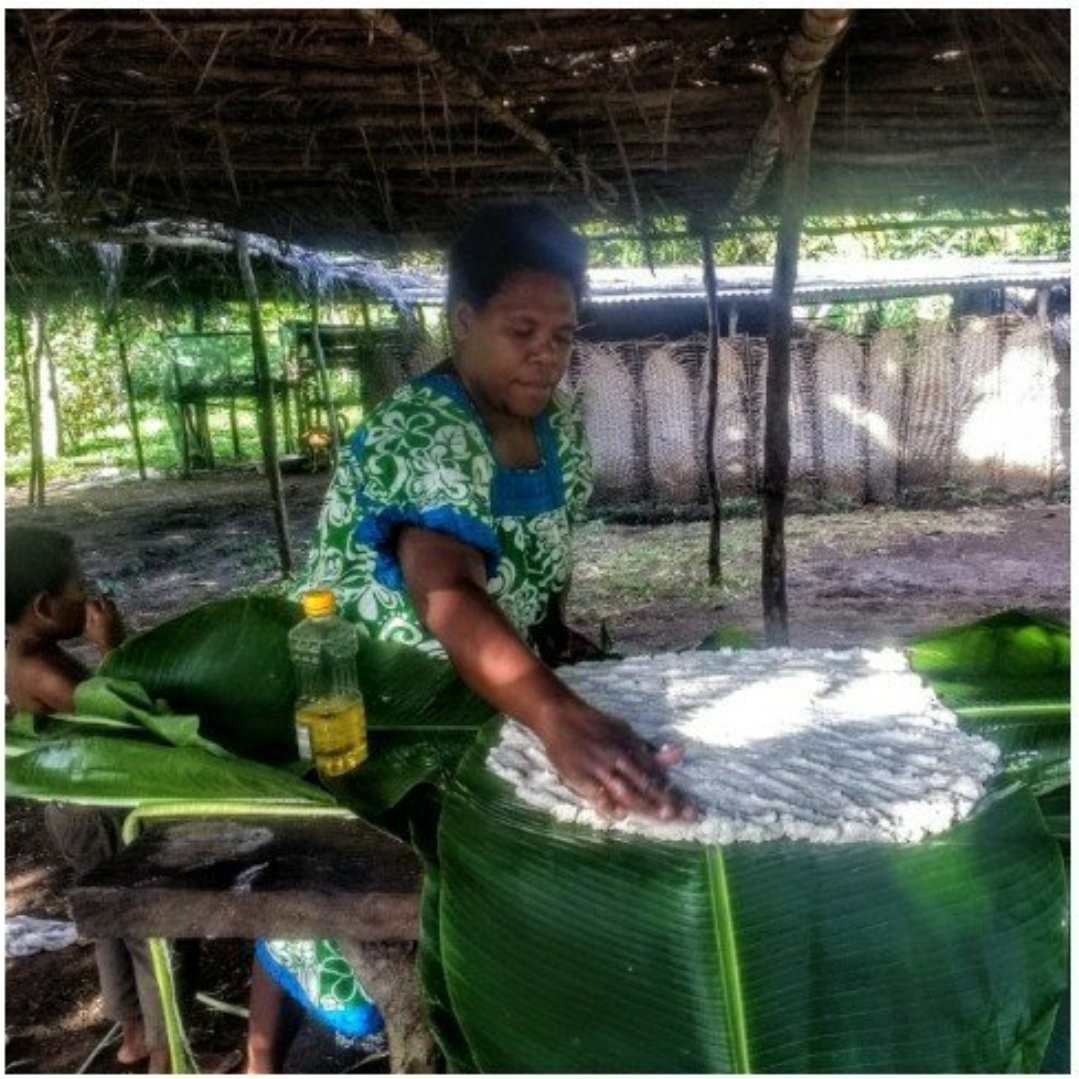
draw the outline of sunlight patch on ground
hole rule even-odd
[[[22,871],[6,878],[5,895],[6,914],[11,915],[22,913],[22,906],[29,900],[37,901],[40,897],[40,889],[47,885],[47,880],[54,872],[49,866]]]

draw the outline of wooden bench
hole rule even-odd
[[[416,963],[422,872],[412,849],[357,819],[338,817],[245,816],[164,818],[147,823],[139,836],[114,858],[96,868],[71,893],[71,911],[81,935],[90,938],[112,936],[213,939],[223,937],[294,939],[332,938],[338,942],[385,1019],[392,1072],[430,1072],[440,1070],[437,1053],[420,1011],[421,994]]]

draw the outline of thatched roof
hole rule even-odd
[[[494,197],[543,195],[573,221],[605,217],[634,229],[671,214],[723,226],[737,203],[765,216],[777,210],[777,176],[747,174],[767,141],[771,91],[824,57],[824,82],[814,133],[809,212],[815,214],[908,210],[929,216],[977,209],[1010,212],[1060,210],[1069,202],[1070,12],[1066,10],[856,10],[831,42],[817,43],[800,10],[637,10],[616,8],[545,10],[8,10],[6,14],[8,241],[45,226],[71,237],[104,236],[146,220],[196,218],[311,246],[380,255],[405,244],[441,245],[475,202]]]

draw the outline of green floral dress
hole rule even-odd
[[[395,530],[407,523],[450,534],[480,551],[485,559],[489,594],[523,636],[545,614],[550,598],[567,588],[570,571],[570,525],[582,515],[592,488],[591,464],[578,416],[565,396],[557,395],[534,423],[542,460],[536,468],[506,468],[497,461],[488,435],[462,384],[450,374],[428,374],[406,385],[379,406],[353,436],[342,457],[323,506],[303,587],[332,587],[343,616],[366,627],[373,635],[441,654],[441,645],[420,622],[394,554]]]
[[[410,382],[377,407],[352,437],[339,462],[322,509],[305,576],[295,593],[314,587],[332,587],[342,616],[363,626],[374,636],[406,643],[431,654],[445,654],[440,644],[421,623],[404,583],[394,550],[396,530],[405,523],[450,534],[483,553],[489,594],[523,636],[546,615],[550,600],[568,587],[570,572],[570,526],[582,516],[592,489],[591,462],[579,417],[568,398],[558,393],[534,423],[542,460],[535,468],[507,468],[498,463],[487,431],[460,381],[450,374],[430,373]],[[365,993],[336,947],[329,941],[260,942],[257,955],[269,974],[301,1004],[342,1033],[365,1033],[381,1026]]]

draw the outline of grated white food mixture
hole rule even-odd
[[[695,800],[701,816],[696,822],[662,822],[634,814],[617,823],[605,820],[557,778],[537,737],[516,722],[507,722],[486,763],[513,786],[525,802],[562,820],[671,840],[691,840],[709,844],[794,839],[825,843],[869,841],[907,843],[941,832],[970,814],[1000,756],[995,744],[965,732],[897,650],[815,650],[771,649],[756,652],[727,650],[632,657],[622,662],[586,663],[558,671],[563,680],[592,705],[626,720],[647,740],[685,745],[684,759],[670,770],[671,780]]]

